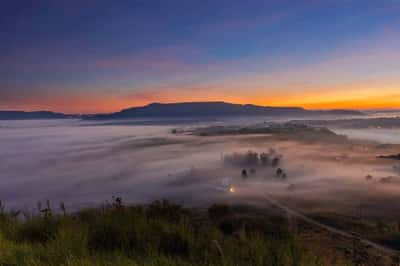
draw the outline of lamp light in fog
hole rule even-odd
[[[229,190],[230,193],[235,193],[235,191],[236,191],[234,187],[230,187]]]

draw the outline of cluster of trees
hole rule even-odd
[[[283,157],[277,153],[274,149],[270,149],[269,152],[265,152],[258,154],[259,153],[253,151],[249,151],[245,153],[238,153],[236,152],[230,155],[228,155],[224,156],[224,161],[227,163],[238,166],[255,166],[260,165],[277,167],[279,165],[280,161]]]
[[[276,168],[275,174],[277,178],[285,179],[287,176],[286,172],[278,166],[281,164],[282,157],[283,156],[279,154],[272,148],[267,152],[258,153],[253,151],[249,151],[245,153],[238,153],[236,152],[230,155],[224,156],[224,162],[233,165],[241,167],[246,167],[241,170],[241,177],[246,178],[250,175],[256,174],[256,166],[267,166],[271,167]],[[246,168],[249,167],[249,169]]]

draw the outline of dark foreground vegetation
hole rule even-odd
[[[332,227],[346,231],[351,232],[356,235],[361,236],[374,242],[381,244],[394,250],[400,250],[400,221],[392,219],[383,219],[367,217],[359,217],[344,215],[340,215],[333,213],[317,213],[310,216],[314,219]],[[397,261],[400,261],[400,251],[397,258]],[[361,213],[362,209],[359,210]]]
[[[190,210],[166,201],[159,201],[147,206],[125,206],[119,197],[98,209],[89,209],[70,214],[66,213],[64,205],[59,206],[61,210],[55,214],[49,206],[43,207],[39,205],[40,214],[32,215],[16,212],[7,212],[3,209],[0,215],[0,265],[327,265],[323,255],[318,255],[302,246],[295,236],[289,232],[285,219],[273,216],[248,216],[243,211],[223,205],[213,205],[207,210]],[[338,261],[336,265],[350,265]]]

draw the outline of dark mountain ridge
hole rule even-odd
[[[280,116],[289,115],[293,116],[312,115],[364,115],[360,112],[351,110],[329,110],[325,111],[317,110],[308,110],[298,107],[267,107],[248,104],[236,104],[221,102],[185,102],[181,103],[154,103],[144,106],[125,109],[119,112],[107,114],[102,114],[90,116],[91,119],[123,119],[141,117],[188,117],[197,116],[201,117],[212,116],[252,116],[256,115],[271,116]]]
[[[168,117],[172,118],[185,117],[209,117],[213,116],[217,117],[226,116],[289,116],[330,115],[364,115],[360,112],[351,110],[309,110],[299,107],[271,107],[248,104],[235,104],[223,102],[184,102],[180,103],[152,103],[144,106],[125,109],[118,112],[106,114],[80,115],[72,115],[47,111],[26,112],[24,111],[0,111],[0,120],[18,120],[41,119],[60,119],[71,118],[94,119],[123,119],[148,117]]]
[[[61,113],[57,113],[48,111],[36,111],[32,112],[22,111],[0,111],[0,120],[22,120],[43,119],[60,119],[73,118],[78,116],[73,115],[69,115]]]

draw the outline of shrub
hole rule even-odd
[[[229,206],[222,204],[214,204],[208,208],[208,214],[210,218],[213,222],[217,222],[224,218],[226,218],[232,215],[232,210]]]
[[[189,240],[185,236],[184,234],[177,231],[174,231],[170,232],[163,232],[160,236],[160,238],[159,249],[161,253],[172,256],[189,257],[190,251],[190,247]]]
[[[16,228],[15,237],[17,241],[25,241],[33,243],[44,243],[54,238],[58,231],[60,223],[59,219],[51,217],[35,217],[35,218],[27,220],[19,224]]]
[[[168,201],[169,200],[163,200],[159,201],[156,201],[151,204],[148,208],[146,212],[148,217],[151,218],[159,218],[166,219],[169,221],[173,222],[177,222],[184,218],[184,217],[188,215],[188,212],[181,207],[181,206]]]
[[[237,227],[234,220],[224,220],[219,223],[218,227],[224,235],[231,235],[236,231],[236,227]]]

